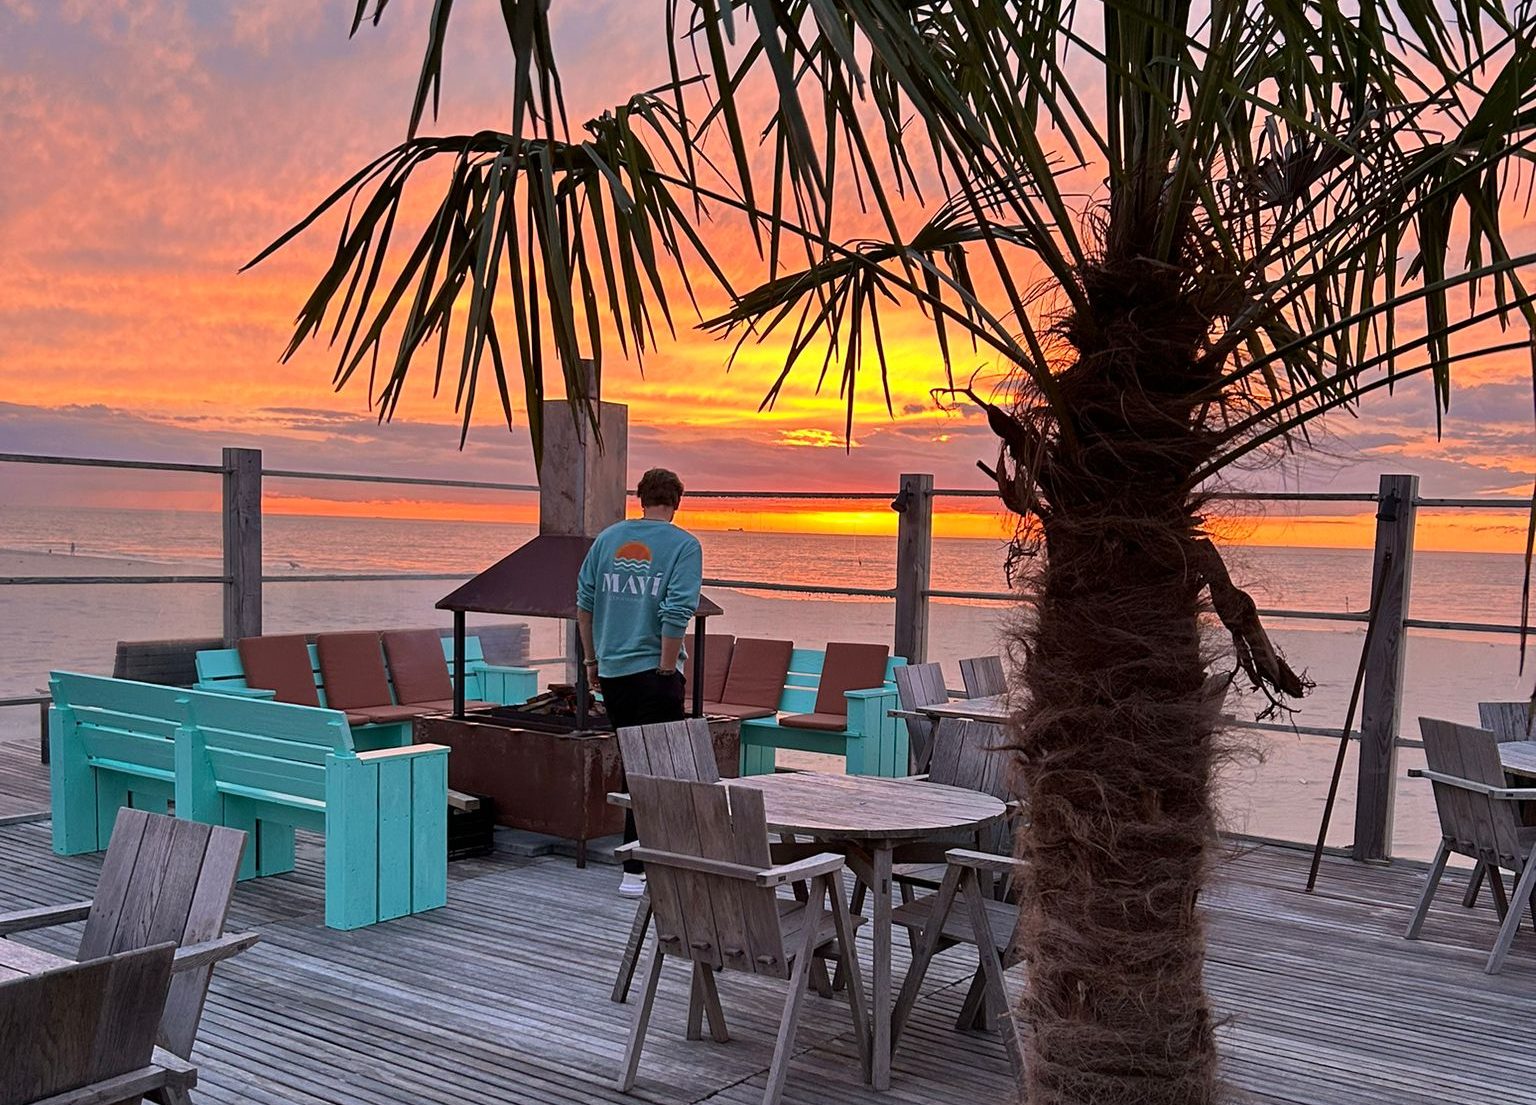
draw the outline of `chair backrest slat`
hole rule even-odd
[[[664,859],[648,858],[647,873],[658,936],[665,952],[699,962],[781,978],[788,976],[775,892],[742,879],[668,865]],[[751,788],[629,774],[629,782],[639,839],[648,849],[729,862],[753,871],[772,865],[761,792]]]
[[[960,669],[967,697],[974,698],[1003,694],[1007,690],[1005,674],[1000,655],[991,655],[960,660]]]
[[[913,665],[902,665],[895,668],[893,673],[900,705],[903,710],[914,710],[919,707],[947,702],[949,695],[944,683],[941,665],[935,662]]]
[[[1482,702],[1478,704],[1481,728],[1494,733],[1499,742],[1536,740],[1536,714],[1530,701]]]
[[[1013,787],[1005,732],[1001,726],[972,719],[944,718],[937,727],[928,775],[931,782],[987,793],[1006,802],[1018,797]],[[1000,854],[1012,852],[1012,823],[1006,819],[982,831],[981,845],[984,850]]]
[[[223,932],[245,842],[245,832],[125,808],[120,808],[77,955],[82,961],[162,943],[189,944],[216,938]],[[212,967],[178,973],[172,985],[163,1028],[167,1046],[184,1057],[190,1054]]]
[[[1519,840],[1519,820],[1514,803],[1495,799],[1449,784],[1434,782],[1434,791],[1443,834],[1457,852],[1506,866],[1518,865],[1522,857]],[[1430,718],[1420,718],[1428,768],[1439,773],[1496,788],[1507,786],[1494,734],[1478,728]]]
[[[720,778],[707,719],[691,718],[680,721],[619,728],[617,732],[621,758],[626,772],[665,778],[714,783]]]
[[[237,879],[246,839],[246,833],[216,826],[209,835],[178,941],[185,946],[217,938],[223,934]],[[190,1057],[214,965],[180,971],[172,979],[161,1027],[165,1046],[184,1059]]]
[[[159,945],[35,974],[0,984],[0,1041],[4,1041],[4,1061],[0,1063],[0,1105],[24,1105],[139,1069],[150,1062],[165,999],[173,954],[171,945]]]

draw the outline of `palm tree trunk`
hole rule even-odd
[[[1071,440],[1055,442],[1040,481],[1049,505],[1041,514],[1045,554],[1032,583],[1037,605],[1016,631],[1026,703],[1016,733],[1031,818],[1019,847],[1030,868],[1023,894],[1020,937],[1031,956],[1021,1019],[1027,1039],[1026,1085],[1028,1105],[1207,1105],[1219,1097],[1212,1015],[1203,985],[1204,925],[1196,905],[1214,835],[1211,783],[1220,699],[1207,694],[1201,620],[1203,579],[1192,554],[1202,534],[1189,482],[1207,447],[1189,338],[1202,324],[1144,283],[1128,280],[1095,289],[1102,312],[1091,327],[1066,326],[1080,357],[1060,378],[1075,416]]]
[[[1198,623],[1198,592],[1186,568],[1167,555],[1171,542],[1129,539],[1107,520],[1057,519],[1048,538],[1048,562],[1040,573],[1037,615],[1020,633],[1029,706],[1019,737],[1025,763],[1031,823],[1021,842],[1029,870],[1020,934],[1033,955],[1022,1012],[1028,1035],[1027,1098],[1031,1105],[1201,1105],[1217,1099],[1211,1014],[1203,986],[1204,930],[1196,904],[1214,831],[1210,792],[1215,712],[1202,695],[1205,673]]]

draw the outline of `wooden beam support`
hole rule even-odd
[[[223,610],[223,632],[226,645],[232,647],[241,638],[261,635],[262,629],[262,456],[260,449],[224,448],[222,465],[224,595]]]
[[[1419,478],[1407,475],[1384,475],[1380,478],[1374,560],[1372,572],[1372,605],[1378,614],[1366,661],[1362,698],[1362,713],[1353,859],[1382,862],[1391,858],[1397,755],[1396,743],[1400,722],[1407,626]]]
[[[929,598],[932,546],[933,476],[929,474],[902,474],[899,494],[892,506],[899,510],[893,652],[913,664],[925,662],[929,623]]]

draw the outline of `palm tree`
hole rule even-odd
[[[982,407],[1001,448],[991,473],[1034,564],[1017,632],[1022,709],[1013,728],[1032,818],[1020,846],[1031,871],[1020,936],[1029,944],[1026,1099],[1033,1104],[1202,1103],[1221,1098],[1197,904],[1214,837],[1211,785],[1224,666],[1279,701],[1306,688],[1275,650],[1202,529],[1205,494],[1232,466],[1306,444],[1310,424],[1373,391],[1426,375],[1442,410],[1458,363],[1533,346],[1532,261],[1507,243],[1500,199],[1523,181],[1536,128],[1536,28],[1530,4],[1473,0],[1209,0],[667,0],[659,12],[672,78],[570,131],[550,35],[549,0],[501,0],[513,63],[507,130],[435,137],[419,134],[429,100],[436,106],[451,2],[437,0],[406,141],[360,170],[266,252],[344,204],[347,218],[333,260],[300,314],[290,353],[326,326],[341,346],[338,387],[368,364],[387,418],[413,365],[450,366],[466,428],[487,366],[510,424],[512,385],[522,381],[536,452],[545,358],[552,348],[577,412],[594,413],[582,359],[655,348],[654,316],[673,322],[668,292],[704,280],[728,290],[730,307],[703,327],[747,342],[785,336],[784,377],[799,365],[841,374],[850,428],[858,374],[887,371],[882,322],[899,302],[922,309],[937,339],[936,388]],[[950,363],[959,337],[1007,370],[1002,399],[954,382]],[[426,169],[448,176],[434,211],[388,263],[392,234],[413,220],[405,188]],[[750,289],[735,291],[712,251],[745,226],[762,258]],[[387,0],[358,0],[354,26],[382,15]],[[1203,630],[1213,611],[1232,636],[1224,650]]]

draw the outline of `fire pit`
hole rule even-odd
[[[498,706],[488,710],[476,711],[473,716],[481,719],[488,717],[509,725],[517,725],[537,731],[556,733],[577,731],[580,711],[577,686],[569,684],[551,684],[547,691],[519,705]],[[587,704],[585,729],[604,731],[612,729],[600,700]]]
[[[459,718],[443,715],[417,721],[417,740],[449,746],[449,787],[493,798],[498,824],[576,841],[577,867],[585,866],[587,841],[621,832],[623,812],[606,801],[607,794],[620,789],[620,761],[616,736],[606,729],[575,729],[569,709],[574,703],[574,688],[560,686],[520,707],[498,707]],[[710,729],[722,778],[739,774],[739,720],[710,717]],[[602,720],[600,704],[596,704],[587,721]]]

